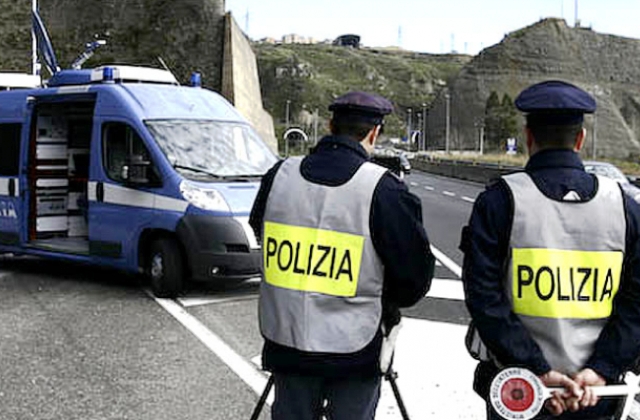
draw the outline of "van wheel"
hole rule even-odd
[[[156,297],[165,298],[175,298],[182,291],[183,285],[184,268],[182,255],[178,246],[174,241],[166,238],[162,238],[154,241],[151,246],[148,262],[147,273],[150,279],[151,289]]]

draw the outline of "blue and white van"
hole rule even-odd
[[[174,297],[183,289],[185,279],[212,281],[223,279],[245,279],[259,275],[261,257],[256,239],[248,223],[248,217],[263,175],[278,159],[235,108],[216,93],[199,87],[180,86],[170,72],[157,69],[121,66],[104,66],[93,69],[65,70],[56,72],[44,87],[0,91],[0,253],[27,254],[112,267],[132,272],[146,272],[156,296]]]

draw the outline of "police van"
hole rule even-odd
[[[180,86],[171,72],[152,68],[120,66],[103,66],[98,68],[55,71],[45,86],[28,89],[0,89],[0,253],[27,254],[112,267],[130,272],[144,272],[149,276],[152,289],[157,296],[172,297],[181,292],[186,278],[201,281],[227,279],[243,280],[259,274],[261,256],[258,243],[248,223],[248,217],[263,175],[278,159],[235,108],[218,94],[200,87],[196,77],[192,86]]]

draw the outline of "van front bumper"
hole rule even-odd
[[[177,227],[177,233],[185,249],[188,265],[192,280],[199,281],[226,280],[242,280],[260,276],[262,255],[261,249],[252,249],[244,229],[240,222],[231,217],[215,217],[204,215],[185,215]]]

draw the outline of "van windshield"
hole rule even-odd
[[[276,163],[277,158],[249,125],[239,123],[202,120],[184,120],[149,120],[145,122],[152,135],[162,150],[174,167],[190,170],[197,173],[208,174],[218,177],[251,176],[261,176]]]

